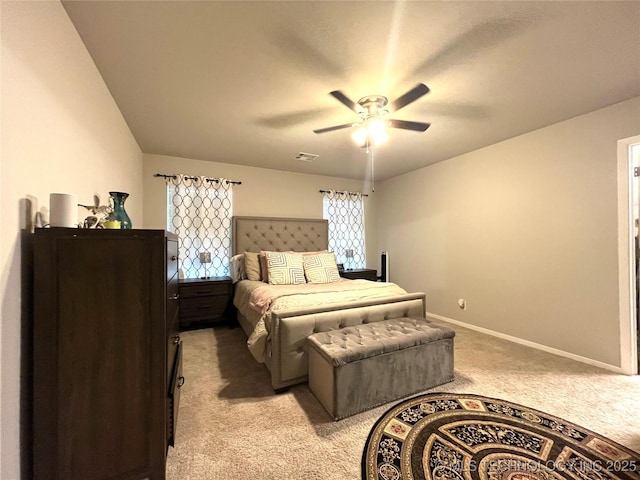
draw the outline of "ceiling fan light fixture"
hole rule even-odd
[[[385,121],[379,118],[375,118],[373,119],[369,119],[352,134],[352,137],[357,144],[362,147],[369,145],[380,145],[388,140],[388,136],[385,129],[386,125],[387,125]]]
[[[374,138],[376,138],[380,136],[385,135],[385,122],[378,118],[373,118],[368,123],[368,130],[370,135]]]
[[[364,146],[366,144],[369,133],[366,128],[361,126],[352,134],[352,137],[356,143],[360,146]]]
[[[379,133],[375,134],[371,133],[371,137],[373,138],[373,141],[376,146],[385,143],[388,139],[389,138],[385,130],[383,128]]]

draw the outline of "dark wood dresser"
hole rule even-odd
[[[230,277],[213,277],[206,279],[179,279],[180,312],[180,328],[195,328],[208,326],[212,323],[223,321],[232,322],[233,315],[232,296],[232,282]]]
[[[101,230],[52,228],[37,229],[34,235],[33,412],[33,473],[36,480],[164,479],[167,447],[173,444],[182,378],[181,355],[182,345],[178,332],[177,236],[160,230]]]
[[[341,277],[351,279],[364,279],[373,281],[377,281],[377,271],[373,269],[353,269],[349,270],[339,271]]]

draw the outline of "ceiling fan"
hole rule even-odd
[[[317,134],[353,127],[360,127],[353,135],[354,139],[362,146],[368,146],[370,142],[378,144],[387,139],[383,128],[388,127],[423,132],[429,128],[429,123],[392,119],[388,118],[390,111],[395,112],[415,101],[430,91],[426,85],[420,83],[390,104],[386,96],[378,95],[371,95],[363,97],[356,103],[351,100],[342,92],[338,90],[330,92],[333,97],[359,115],[360,121],[313,130]]]

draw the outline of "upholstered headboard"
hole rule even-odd
[[[234,216],[232,228],[233,256],[246,251],[257,252],[262,250],[271,251],[319,251],[328,249],[328,221],[321,219],[306,219],[238,216]]]

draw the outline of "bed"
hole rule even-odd
[[[307,380],[307,361],[306,338],[313,333],[405,316],[425,316],[425,293],[409,293],[392,283],[339,279],[328,284],[270,285],[254,278],[253,280],[243,279],[234,283],[234,305],[237,309],[238,322],[248,337],[247,344],[256,361],[264,363],[270,372],[272,386],[276,391]],[[302,252],[321,255],[328,249],[328,224],[326,220],[235,216],[232,223],[233,255],[237,263],[239,255],[256,257],[256,253],[263,251],[278,252]]]

